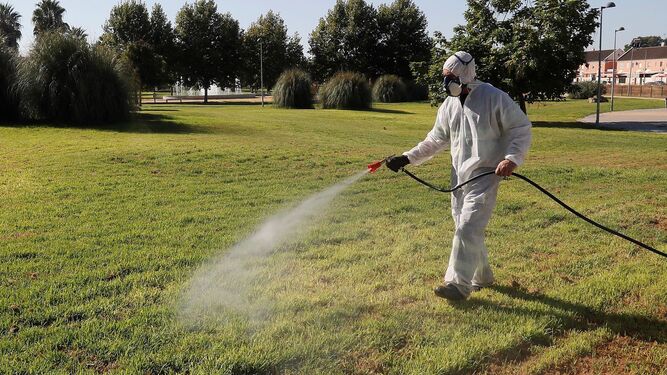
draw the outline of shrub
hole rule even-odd
[[[27,118],[79,123],[90,122],[110,122],[127,119],[131,108],[130,93],[133,88],[129,77],[133,77],[129,69],[119,57],[103,47],[92,47],[83,40],[67,34],[57,33],[43,34],[20,65],[19,74],[19,84],[22,97],[22,105]]]
[[[429,99],[429,93],[428,86],[418,84],[414,81],[410,80],[406,81],[407,95],[407,101],[423,101]]]
[[[323,108],[348,109],[367,109],[371,108],[372,100],[372,92],[366,79],[362,74],[354,72],[339,72],[333,76],[330,80],[320,87],[319,94]]]
[[[407,87],[401,78],[395,75],[383,75],[377,79],[373,87],[373,97],[374,101],[386,103],[392,103],[407,101]]]
[[[283,71],[273,89],[273,93],[274,105],[284,108],[313,108],[313,97],[311,89],[312,83],[310,76],[304,71],[297,69],[292,69]]]
[[[598,87],[597,82],[591,81],[585,81],[576,83],[571,87],[569,93],[569,97],[573,99],[587,99],[596,96]],[[601,94],[606,94],[606,89],[604,85],[602,85],[601,90]]]
[[[0,45],[0,120],[11,121],[19,119],[19,98],[17,90],[17,67],[19,58],[14,50]]]

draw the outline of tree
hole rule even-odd
[[[624,45],[624,51],[630,50],[629,49],[634,46],[648,47],[661,46],[665,42],[667,42],[667,39],[663,39],[662,37],[658,36],[641,36],[633,39],[632,43]]]
[[[0,44],[0,121],[15,120],[19,119],[20,115],[20,102],[17,87],[18,76],[17,71],[19,63],[18,54],[16,50]]]
[[[449,55],[446,47],[447,41],[440,31],[436,31],[431,39],[431,60],[426,62],[412,62],[410,66],[415,82],[422,87],[427,87],[431,100],[431,104],[435,106],[441,102],[445,97],[445,91],[443,85],[442,66]]]
[[[0,41],[4,45],[15,50],[18,50],[18,40],[20,40],[22,35],[20,21],[21,15],[16,12],[10,4],[6,3],[7,4],[0,4]]]
[[[104,33],[101,38],[102,43],[117,48],[139,41],[147,41],[150,34],[150,25],[149,14],[145,4],[137,0],[128,0],[114,6],[111,11],[110,16],[103,27]]]
[[[68,33],[74,37],[82,40],[86,40],[88,36],[88,35],[84,29],[80,27],[74,27],[70,28]]]
[[[378,12],[378,24],[381,31],[380,56],[378,60],[382,62],[381,71],[385,74],[394,74],[406,79],[413,79],[410,64],[414,62],[429,62],[431,57],[431,40],[428,35],[427,28],[428,24],[425,14],[410,0],[396,0],[390,5],[380,5]]]
[[[169,62],[174,51],[173,44],[173,32],[164,12],[159,5],[154,6],[153,11],[150,16],[145,4],[137,0],[129,0],[113,7],[109,18],[104,27],[105,32],[100,39],[101,43],[125,55],[135,68],[142,85],[154,87],[164,83],[173,82],[173,78],[168,73]]]
[[[363,0],[338,0],[333,8],[329,10],[325,18],[321,18],[317,27],[311,34],[309,41],[313,75],[317,81],[323,81],[339,71],[346,70],[358,71],[372,78],[377,77],[380,73],[378,57],[379,48],[380,32],[377,20],[377,12],[373,6],[369,5]]]
[[[504,90],[519,102],[522,109],[526,112],[526,102],[541,100],[558,99],[569,88],[576,75],[578,67],[584,63],[584,48],[592,43],[592,35],[597,26],[596,21],[599,11],[595,9],[591,9],[586,0],[535,0],[528,2],[513,0],[468,0],[468,9],[465,13],[466,25],[460,25],[455,28],[455,35],[447,46],[449,55],[458,50],[465,50],[474,56],[478,66],[477,73],[478,78]],[[443,60],[433,63],[442,66]]]
[[[179,75],[185,85],[204,88],[205,94],[204,102],[208,103],[208,89],[215,84],[221,87],[231,87],[236,85],[241,63],[241,32],[238,22],[229,14],[219,14],[214,0],[199,0],[192,4],[185,4],[177,15],[175,31],[178,49],[182,52],[179,61]]]
[[[41,0],[37,5],[35,11],[34,9],[32,20],[34,24],[34,35],[37,36],[45,32],[54,31],[59,31],[63,32],[69,30],[69,25],[63,21],[63,14],[65,13],[65,9],[60,4],[58,0]]]
[[[261,43],[264,62],[264,87],[272,88],[283,71],[296,67],[301,67],[305,58],[298,34],[288,37],[287,28],[284,21],[279,14],[269,11],[266,15],[261,15],[257,21],[253,23],[243,35],[243,48],[245,67],[242,77],[243,83],[255,88],[260,87],[260,45]]]
[[[152,9],[150,19],[150,34],[149,41],[159,59],[157,73],[151,80],[146,83],[153,86],[158,86],[165,83],[172,83],[176,81],[175,66],[176,54],[175,37],[173,28],[171,23],[168,19],[161,5],[156,3]]]

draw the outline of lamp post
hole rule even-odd
[[[613,63],[612,81],[611,94],[611,110],[613,113],[614,107],[614,92],[615,88],[616,72],[616,40],[617,32],[626,30],[623,28],[625,27],[619,27],[621,28],[615,30],[614,39]]]
[[[607,8],[611,8],[615,7],[615,2],[610,2],[605,6],[600,6],[600,37],[599,41],[598,64],[598,85],[597,96],[596,119],[596,127],[599,126],[600,105],[601,87],[601,71],[602,57],[601,53],[602,47],[602,23],[603,9]]]
[[[631,89],[632,71],[634,64],[634,50],[636,47],[639,48],[641,47],[641,40],[637,38],[636,38],[631,41],[631,59],[629,72],[628,81],[628,96],[631,96]]]
[[[261,95],[261,102],[263,108],[264,106],[264,91],[263,70],[263,44],[261,40],[260,42],[260,75]]]

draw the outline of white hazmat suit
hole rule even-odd
[[[439,108],[434,126],[425,139],[412,149],[404,153],[412,165],[418,165],[428,160],[437,153],[449,147],[451,151],[452,164],[451,181],[452,186],[485,172],[495,170],[500,162],[506,159],[520,166],[523,162],[531,142],[531,123],[515,102],[504,92],[487,83],[474,80],[474,62],[468,53],[457,52],[461,60],[451,56],[443,66],[458,76],[462,84],[466,84],[470,91],[463,105],[458,97],[448,97]],[[452,214],[455,225],[455,231],[449,265],[445,275],[445,284],[453,284],[466,298],[476,286],[487,286],[495,282],[489,265],[487,251],[484,242],[485,229],[490,219],[496,200],[500,177],[494,174],[477,180],[454,192],[451,197]],[[460,60],[472,62],[466,65]]]

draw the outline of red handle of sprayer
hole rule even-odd
[[[383,166],[387,161],[389,159],[395,155],[390,155],[382,160],[374,162],[370,164],[369,163],[367,167],[368,169],[368,173],[373,173]]]

